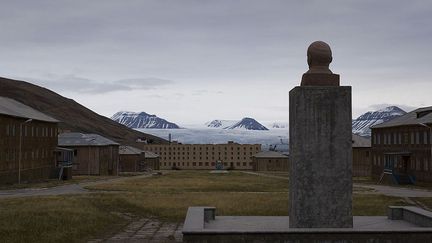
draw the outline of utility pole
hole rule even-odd
[[[22,143],[23,125],[32,121],[32,119],[29,119],[21,123],[20,124],[20,132],[19,143],[19,147],[18,170],[18,184],[22,183],[21,182],[21,169],[22,151]]]

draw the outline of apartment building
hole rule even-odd
[[[168,144],[142,144],[141,149],[152,152],[159,155],[160,165],[160,169],[205,169],[207,170],[214,169],[217,161],[219,161],[223,163],[225,169],[236,169],[249,170],[253,169],[252,156],[261,151],[261,144],[240,144],[230,141],[225,144],[183,144],[175,142]]]
[[[9,98],[0,97],[0,183],[15,183],[27,181],[32,181],[44,179],[48,179],[55,169],[56,165],[55,151],[57,144],[57,127],[58,121],[28,106]]]
[[[410,180],[432,182],[432,106],[417,109],[402,116],[381,124],[372,127],[372,176],[379,179],[383,174],[383,172],[390,173],[397,179],[408,176]]]

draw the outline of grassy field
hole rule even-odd
[[[240,172],[232,172],[228,174],[211,174],[207,171],[171,171],[164,175],[145,178],[130,178],[126,180],[91,186],[87,188],[95,192],[91,194],[13,199],[0,199],[0,240],[8,242],[49,242],[53,241],[72,242],[79,242],[109,234],[116,231],[135,218],[153,216],[161,220],[178,222],[183,221],[188,207],[193,206],[216,206],[218,215],[288,215],[288,183],[287,179],[282,179],[245,174]],[[405,204],[401,198],[362,193],[354,193],[353,204],[354,215],[385,215],[387,206],[392,205]]]

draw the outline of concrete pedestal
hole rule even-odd
[[[352,138],[351,125],[352,121],[351,108],[351,86],[300,86],[291,90],[289,95],[290,103],[289,119],[290,133],[290,151],[289,224],[289,228],[348,228],[353,227],[352,207]]]

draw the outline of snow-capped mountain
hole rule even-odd
[[[232,129],[253,130],[268,130],[267,128],[252,118],[251,118],[246,117],[239,121],[231,120],[214,120],[210,122],[205,123],[206,126],[211,128]]]
[[[252,118],[245,117],[240,121],[224,129],[237,129],[254,130],[268,130],[267,128]]]
[[[231,120],[213,120],[213,121],[205,123],[206,127],[215,128],[222,128],[224,129],[228,127],[233,125],[239,121]]]
[[[407,113],[405,111],[396,106],[392,106],[376,111],[370,111],[360,116],[352,121],[352,133],[362,136],[371,137],[371,132],[370,127],[393,119],[403,115]]]
[[[269,127],[273,129],[288,129],[288,127],[289,127],[287,122],[272,122],[274,123],[268,124],[268,128]]]
[[[130,128],[145,128],[168,129],[176,129],[180,127],[174,123],[166,121],[165,119],[160,118],[155,115],[151,115],[144,112],[139,113],[126,111],[121,111],[114,114],[111,118],[113,120]]]

